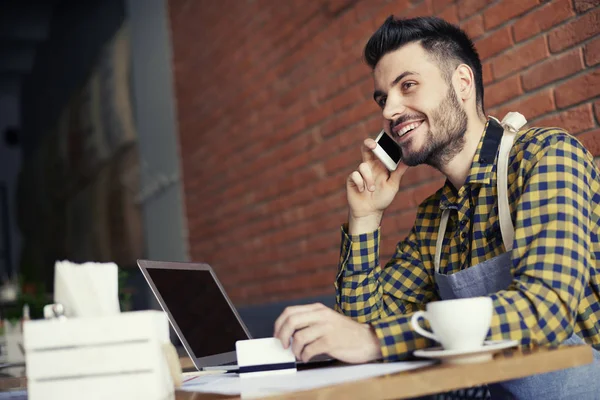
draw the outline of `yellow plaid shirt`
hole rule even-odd
[[[517,133],[509,158],[508,185],[509,201],[515,232],[511,269],[514,279],[507,289],[490,295],[495,306],[488,340],[510,339],[519,341],[524,346],[561,343],[574,332],[595,348],[600,350],[600,268],[597,261],[600,256],[600,176],[591,154],[573,137],[560,128],[530,128]],[[484,132],[464,186],[457,192],[449,182],[419,205],[415,223],[407,238],[400,242],[392,259],[383,267],[379,260],[379,231],[350,237],[343,226],[339,272],[335,284],[337,295],[336,309],[359,322],[371,324],[380,340],[383,357],[387,360],[404,359],[414,350],[430,346],[432,342],[416,333],[410,326],[410,318],[415,311],[424,309],[426,303],[440,299],[434,278],[434,256],[442,208],[452,208],[445,236],[440,269],[442,274],[451,274],[473,266],[505,252],[499,227],[496,174],[496,163],[484,160],[481,152],[486,133]]]

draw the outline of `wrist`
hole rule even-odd
[[[369,337],[369,360],[371,361],[378,360],[382,359],[381,345],[379,339],[376,334],[374,329],[371,325],[367,324],[362,324],[363,328],[368,331]]]
[[[356,235],[373,232],[379,228],[383,215],[383,213],[375,213],[370,215],[359,217],[354,217],[350,212],[348,220],[348,235]]]

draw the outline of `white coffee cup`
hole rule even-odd
[[[445,350],[469,350],[478,348],[482,346],[490,328],[493,310],[492,300],[488,297],[469,298],[431,302],[426,305],[426,311],[416,311],[411,319],[411,324],[414,330],[421,335],[441,343]],[[425,318],[430,324],[433,333],[421,328],[418,323],[419,318]]]

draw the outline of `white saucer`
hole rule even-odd
[[[475,349],[465,350],[445,350],[441,347],[435,347],[414,351],[414,356],[428,358],[440,359],[442,363],[453,364],[462,364],[483,362],[491,360],[493,358],[493,354],[505,349],[517,346],[519,342],[515,340],[514,341],[506,340],[502,340],[500,341],[485,341],[483,346]]]

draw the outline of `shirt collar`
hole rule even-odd
[[[503,129],[499,122],[494,118],[490,117],[486,124],[471,165],[470,170],[465,183],[465,187],[472,184],[480,184],[485,185],[491,183],[492,173],[496,156],[503,133]],[[447,179],[442,189],[440,205],[441,209],[452,208],[453,204],[457,202],[458,197],[462,197],[456,188]]]

